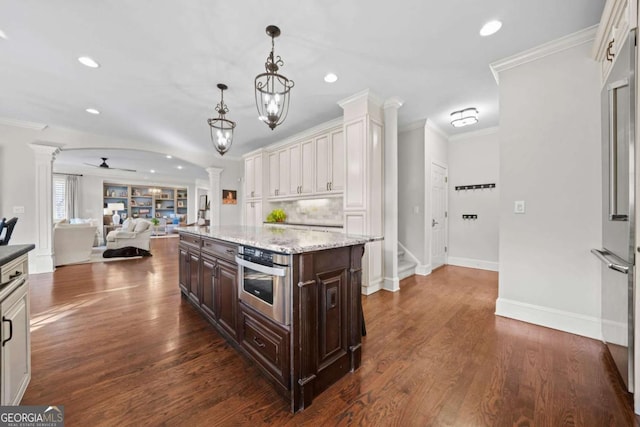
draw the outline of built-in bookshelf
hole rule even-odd
[[[105,183],[103,187],[103,197],[104,209],[108,208],[108,204],[121,203],[124,209],[118,211],[122,221],[128,217],[149,219],[154,218],[164,218],[170,221],[177,217],[184,222],[188,212],[188,190],[184,188],[131,185]]]

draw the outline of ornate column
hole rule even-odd
[[[54,271],[54,257],[52,241],[53,227],[53,213],[52,166],[56,156],[60,151],[59,147],[34,143],[30,143],[30,147],[34,150],[35,156],[35,168],[36,178],[35,182],[36,234],[35,250],[29,257],[29,267],[31,273],[41,273]]]
[[[399,291],[398,260],[398,109],[404,104],[401,99],[394,97],[385,101],[383,106],[384,110],[384,200],[384,255],[385,275],[383,287],[386,291]]]
[[[208,198],[210,202],[210,226],[216,226],[220,225],[221,195],[221,190],[220,177],[223,170],[222,168],[210,167],[206,169],[209,175],[209,185]]]

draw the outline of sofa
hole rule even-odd
[[[98,227],[88,223],[82,224],[78,224],[58,223],[53,230],[54,266],[58,266],[88,261],[91,257],[92,249],[95,240]]]
[[[148,251],[150,250],[150,239],[153,229],[152,223],[144,219],[128,219],[123,222],[121,229],[111,231],[107,234],[106,241],[107,249],[119,249],[125,247],[134,247]]]

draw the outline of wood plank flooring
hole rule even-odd
[[[287,405],[248,361],[232,349],[178,292],[177,239],[153,239],[153,257],[120,262],[86,264],[59,268],[54,274],[31,275],[32,345],[32,379],[21,404],[65,405],[66,426],[184,425],[189,426],[287,425],[446,426],[629,426],[638,422],[632,411],[631,396],[624,392],[600,342],[496,316],[497,273],[447,266],[426,277],[415,276],[402,281],[400,293],[380,292],[362,299],[368,334],[363,340],[363,367],[333,385],[300,414],[291,414]]]

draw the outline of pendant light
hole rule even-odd
[[[229,88],[226,85],[221,83],[217,85],[221,92],[221,102],[216,106],[215,110],[218,114],[218,118],[212,118],[207,120],[210,127],[211,139],[216,150],[223,156],[231,147],[233,138],[233,133],[236,123],[225,118],[226,112],[227,114],[229,110],[224,101],[223,92]]]
[[[290,90],[295,85],[293,81],[278,73],[280,67],[284,65],[282,58],[274,55],[274,39],[280,35],[280,30],[277,26],[271,25],[266,28],[266,33],[272,40],[272,48],[265,64],[265,70],[267,71],[256,76],[255,81],[255,94],[256,104],[259,115],[259,119],[263,121],[273,130],[285,120],[288,113],[290,98]]]

